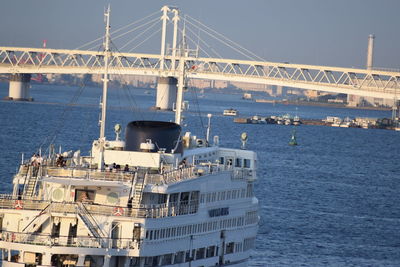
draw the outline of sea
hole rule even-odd
[[[241,148],[240,134],[244,132],[248,134],[247,149],[256,151],[258,155],[257,168],[258,179],[255,188],[260,208],[260,226],[255,247],[248,266],[400,266],[400,132],[377,129],[343,128],[303,125],[296,127],[298,146],[288,146],[294,126],[262,124],[235,124],[232,117],[221,116],[224,109],[233,108],[238,110],[240,117],[281,115],[289,114],[311,119],[322,119],[328,116],[390,118],[392,112],[384,111],[259,103],[243,99],[240,93],[231,94],[215,91],[199,92],[189,88],[185,95],[190,107],[184,114],[183,130],[201,137],[205,137],[208,121],[207,114],[212,114],[210,137],[218,136],[220,146]],[[99,132],[98,122],[100,113],[99,105],[101,88],[32,84],[30,92],[34,102],[22,102],[0,101],[0,193],[12,192],[12,179],[23,156],[27,158],[41,149],[42,153],[47,151],[50,143],[54,144],[57,150],[80,150],[83,155],[88,153],[92,140],[98,138]],[[110,140],[115,138],[114,125],[118,123],[124,127],[131,120],[161,120],[174,121],[172,112],[150,110],[155,104],[155,89],[111,88],[109,92],[106,135]],[[0,83],[0,99],[8,95],[8,84]]]

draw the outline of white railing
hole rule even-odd
[[[197,212],[198,203],[194,201],[190,203],[181,203],[178,210],[178,207],[174,205],[158,204],[151,204],[145,205],[143,204],[137,205],[131,208],[116,206],[108,206],[85,203],[85,207],[91,215],[114,216],[141,218],[160,218],[172,216],[185,215],[191,213]],[[66,203],[45,201],[29,200],[19,200],[15,198],[6,197],[8,198],[0,198],[0,209],[34,210],[40,211],[46,208],[50,203],[49,212],[52,213],[56,213],[77,214],[77,203]]]
[[[142,241],[134,240],[130,238],[120,238],[116,239],[106,238],[99,238],[83,236],[72,237],[70,236],[59,236],[57,237],[46,234],[36,234],[17,232],[6,231],[2,231],[0,234],[1,241],[17,243],[30,244],[48,246],[78,247],[91,248],[108,248],[131,249],[138,249]]]

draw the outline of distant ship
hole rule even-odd
[[[230,108],[232,109],[227,109],[223,111],[223,115],[226,116],[236,116],[238,115],[238,111],[235,109],[234,109]]]

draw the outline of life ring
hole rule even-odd
[[[124,212],[123,208],[119,207],[115,207],[114,210],[113,214],[116,216],[121,216],[125,213]]]
[[[16,200],[15,203],[15,209],[19,210],[23,209],[23,202],[20,200]]]

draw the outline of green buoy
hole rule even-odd
[[[296,131],[295,129],[292,131],[292,135],[290,140],[289,145],[294,146],[298,145],[296,138]]]

